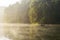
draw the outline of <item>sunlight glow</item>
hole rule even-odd
[[[22,0],[0,0],[0,6],[9,6],[11,3],[11,5],[17,2],[20,2],[20,4]]]
[[[5,37],[0,37],[0,40],[12,40]]]

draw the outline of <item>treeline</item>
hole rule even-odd
[[[58,0],[23,0],[20,5],[17,1],[17,3],[13,5],[11,5],[5,9],[5,18],[6,22],[10,22],[14,23],[18,22],[16,23],[32,23],[45,24],[60,24],[60,10],[59,12],[60,8],[60,1]]]
[[[31,0],[31,6],[29,12],[31,23],[35,23],[44,24],[60,24],[60,10],[59,12],[60,8],[60,0]]]
[[[12,5],[10,5],[10,6],[5,8],[4,21],[10,23],[31,23],[29,21],[28,12],[29,6],[28,6],[30,1],[27,1],[23,0],[21,4],[18,2]]]

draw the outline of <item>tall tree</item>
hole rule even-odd
[[[59,18],[60,18],[59,14],[60,16],[59,12],[60,13],[59,11],[60,9],[59,3],[60,5],[59,1],[60,2],[59,0],[31,0],[30,8],[29,13],[29,15],[31,23],[37,23],[50,24],[56,24],[60,23]]]

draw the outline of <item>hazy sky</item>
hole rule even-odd
[[[5,6],[5,7],[10,5],[8,4],[13,4],[17,2],[20,2],[21,4],[21,0],[0,0],[0,6]]]

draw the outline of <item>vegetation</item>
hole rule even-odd
[[[29,5],[29,1],[25,2],[26,1],[22,1],[22,3],[20,4],[17,2],[16,4],[10,5],[10,6],[5,8],[4,21],[8,23],[29,23],[28,13],[27,13],[29,8],[28,5]]]
[[[44,24],[59,24],[60,22],[60,18],[59,20],[60,16],[60,13],[59,15],[60,11],[59,12],[60,8],[60,2],[59,4],[60,1],[58,0],[27,0],[29,1],[23,0],[21,4],[20,5],[17,1],[17,3],[13,5],[11,5],[5,9],[5,14],[6,18],[5,16],[6,23],[7,22],[17,23],[15,22],[20,23],[31,23]],[[11,14],[12,14],[12,15],[11,16]],[[7,17],[7,15],[8,15],[8,16]]]
[[[59,14],[60,16],[59,12],[60,13],[59,9],[60,11],[60,4],[59,6],[60,2],[59,4],[60,1],[58,0],[31,0],[30,9],[29,11],[29,15],[31,23],[37,23],[42,24],[40,23],[47,24],[59,24],[60,23],[59,19],[60,21],[59,17],[60,18]]]
[[[23,38],[25,38],[27,36],[27,37],[30,37],[31,39],[28,38],[29,40],[60,40],[60,34],[59,34],[60,33],[59,30],[60,29],[60,26],[59,25],[56,25],[54,26],[54,25],[51,26],[51,25],[48,25],[48,24],[60,24],[60,1],[59,0],[28,0],[28,1],[27,0],[23,0],[21,4],[17,3],[8,7],[5,9],[5,22],[8,22],[8,23],[29,23],[32,24],[32,25],[29,26],[28,27],[22,27],[20,26],[18,27],[18,29],[16,27],[17,31],[15,32],[15,31],[12,32],[10,31],[11,33],[10,34],[13,35],[13,37],[15,38],[14,40],[17,40],[17,39],[20,40],[20,36],[22,34],[22,36],[25,36]],[[42,25],[42,26],[40,24],[47,24],[47,25]],[[15,32],[16,33],[16,35],[13,32]],[[36,24],[36,25],[33,25],[33,24]],[[12,29],[12,30],[15,30],[15,29]],[[27,29],[29,30],[27,31]],[[20,32],[22,32],[21,34]],[[28,28],[26,29],[26,28]],[[30,31],[28,32],[28,31]],[[27,1],[27,2],[26,1]],[[25,25],[24,25],[25,26]],[[33,25],[33,26],[32,25]],[[37,25],[37,26],[36,26]],[[15,26],[14,26],[15,27]],[[10,29],[11,30],[11,29]],[[8,34],[8,33],[7,33]],[[13,33],[13,34],[12,34]],[[14,34],[14,35],[13,34]],[[9,36],[10,36],[10,35]]]

